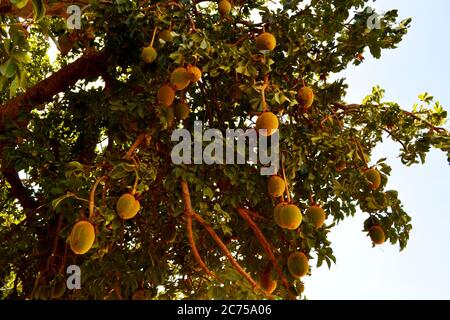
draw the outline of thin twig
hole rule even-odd
[[[94,212],[95,202],[95,192],[97,187],[100,182],[109,178],[108,176],[102,176],[96,180],[92,188],[91,187],[89,202],[89,220],[93,220],[95,216]]]
[[[281,268],[278,263],[272,250],[271,246],[258,226],[251,218],[247,212],[247,210],[242,208],[237,208],[238,212],[241,216],[248,224],[252,229],[261,244],[268,255],[282,282],[292,299],[296,298],[291,292],[289,284],[287,280],[284,276]]]

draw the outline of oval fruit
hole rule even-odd
[[[170,85],[162,85],[158,91],[157,96],[157,101],[162,105],[168,107],[172,105],[175,98],[175,92]]]
[[[291,254],[288,258],[287,264],[289,272],[290,272],[293,277],[298,278],[305,276],[308,273],[309,269],[309,263],[308,259],[304,253],[300,252],[296,252]]]
[[[297,229],[300,225],[302,221],[303,217],[300,210],[297,206],[292,204],[289,204],[283,207],[282,207],[279,214],[279,218],[281,227],[282,227],[289,230],[293,230]]]
[[[319,228],[324,224],[326,217],[325,211],[319,206],[313,205],[306,210],[305,214],[310,222],[317,228]]]
[[[256,129],[261,135],[265,136],[269,136],[273,134],[278,128],[279,124],[277,116],[271,112],[265,112],[260,115],[259,116],[256,121]],[[261,131],[262,132],[258,131],[263,129],[267,130],[265,132]]]
[[[74,225],[72,229],[70,234],[69,239],[71,250],[75,253],[80,255],[85,253],[89,251],[93,244],[95,239],[95,231],[93,226],[90,222],[86,221],[80,221]]]
[[[153,47],[149,46],[144,48],[143,47],[141,55],[142,59],[144,62],[149,64],[155,61],[157,57],[157,53],[155,49]]]
[[[274,209],[274,219],[278,226],[279,225],[281,228],[280,215],[281,211],[283,207],[287,205],[288,204],[284,202],[280,202],[282,203],[277,204]]]
[[[190,111],[190,110],[189,106],[185,103],[179,103],[174,106],[174,114],[176,118],[180,120],[184,120],[189,117]]]
[[[117,202],[116,206],[116,210],[119,216],[123,219],[128,219],[132,218],[137,214],[140,209],[140,205],[139,201],[135,199],[135,197],[131,194],[127,193],[123,195],[122,195]]]
[[[378,170],[371,168],[373,169],[368,169],[368,170],[364,172],[366,179],[370,181],[370,188],[373,190],[375,190],[379,188],[381,184],[381,176]]]
[[[277,286],[277,280],[273,280],[271,277],[271,273],[270,272],[266,272],[262,274],[260,281],[261,288],[269,294],[272,294],[275,290]]]
[[[283,195],[285,188],[285,183],[283,179],[281,177],[277,176],[271,176],[268,181],[268,190],[269,194],[273,197],[279,197]]]
[[[173,41],[173,37],[170,30],[164,30],[159,33],[159,38],[165,41],[166,42],[171,42]]]
[[[305,86],[300,88],[297,92],[296,99],[300,105],[301,106],[306,109],[310,108],[314,100],[314,94],[313,90],[309,87]]]
[[[200,69],[198,67],[194,66],[188,66],[188,68],[187,68],[189,80],[193,83],[194,83],[201,79],[202,73]]]
[[[386,239],[385,240],[385,235],[384,231],[381,227],[376,225],[377,226],[372,226],[369,230],[369,235],[371,239],[373,242],[374,243],[379,245],[384,243]]]
[[[219,2],[218,9],[219,13],[223,16],[225,16],[229,14],[231,10],[232,7],[230,2],[227,0],[222,0]]]
[[[256,37],[256,46],[258,50],[267,50],[272,51],[276,46],[276,39],[272,34],[268,32],[265,32]]]
[[[171,73],[170,78],[170,83],[173,88],[177,90],[182,90],[189,86],[190,81],[188,73],[186,68],[182,67],[178,67],[180,68],[177,68]]]

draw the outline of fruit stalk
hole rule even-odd
[[[91,221],[93,220],[95,216],[94,212],[95,202],[95,192],[98,185],[101,181],[109,179],[108,178],[108,176],[102,176],[96,180],[92,188],[91,187],[89,202],[89,220]]]

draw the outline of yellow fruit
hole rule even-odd
[[[159,33],[159,38],[165,41],[166,42],[171,42],[173,41],[173,37],[171,33],[172,32],[168,30],[164,30]]]
[[[158,91],[157,96],[157,100],[160,104],[164,106],[169,107],[172,105],[175,98],[175,92],[170,85],[163,85]]]
[[[188,69],[188,73],[189,79],[192,83],[194,83],[201,79],[202,74],[201,70],[197,67],[195,66],[188,66],[187,71]]]
[[[306,87],[301,87],[298,91],[296,97],[296,99],[300,105],[301,106],[306,109],[310,107],[311,107],[312,104],[314,100],[314,94],[313,90],[309,87],[308,87],[304,86]]]
[[[279,214],[279,218],[281,227],[289,230],[293,230],[297,229],[300,225],[302,221],[303,217],[300,210],[297,206],[292,204],[289,204],[283,207],[282,207]]]
[[[266,272],[262,274],[260,281],[261,288],[269,294],[272,294],[275,290],[277,286],[277,281],[272,279],[271,277],[271,273],[270,272]]]
[[[300,252],[296,252],[291,254],[288,258],[287,264],[289,272],[290,272],[293,277],[298,278],[305,276],[308,273],[309,269],[309,263],[308,259],[304,253]]]
[[[379,226],[372,226],[369,230],[369,235],[374,244],[383,244],[385,241],[385,234],[383,229]]]
[[[279,225],[281,228],[280,215],[281,211],[283,207],[287,205],[288,204],[284,202],[280,202],[282,203],[277,204],[274,209],[274,219],[278,226]]]
[[[182,90],[189,86],[190,81],[189,76],[189,75],[186,68],[182,67],[178,67],[180,68],[177,68],[171,73],[170,78],[170,83],[173,88],[177,90]]]
[[[370,186],[372,190],[375,190],[379,188],[381,183],[381,176],[379,172],[375,169],[371,168],[373,169],[368,169],[368,170],[364,172],[366,179],[370,181]]]
[[[317,228],[319,228],[324,224],[326,217],[325,211],[319,206],[313,205],[306,210],[305,214],[310,222]]]
[[[142,59],[144,62],[149,64],[155,61],[157,57],[157,53],[155,49],[153,47],[149,46],[148,47],[144,47],[142,50],[142,54],[141,55]]]
[[[174,113],[176,118],[180,120],[183,120],[189,117],[190,110],[188,105],[185,103],[179,103],[174,106]]]
[[[257,118],[256,123],[256,129],[261,135],[265,136],[269,136],[273,134],[278,128],[279,123],[278,120],[277,116],[276,116],[271,112],[264,112]],[[268,130],[265,132],[260,132],[258,131],[264,129]]]
[[[256,46],[258,50],[267,50],[272,51],[276,46],[276,39],[271,33],[265,32],[261,34],[256,38]]]
[[[90,222],[86,221],[80,221],[74,225],[71,231],[69,238],[70,246],[72,251],[77,254],[83,254],[89,251],[93,244],[95,239],[95,231],[93,226]]]
[[[230,2],[226,0],[221,0],[219,3],[218,7],[219,13],[223,16],[228,15],[230,12],[232,7]]]
[[[268,190],[269,194],[273,197],[279,197],[283,195],[285,188],[285,183],[283,179],[281,177],[277,176],[272,176],[269,178],[268,185]]]
[[[117,202],[116,206],[116,210],[119,216],[123,219],[128,219],[132,218],[137,214],[140,209],[140,205],[139,201],[135,199],[135,197],[131,194],[127,193],[123,195],[122,195]]]

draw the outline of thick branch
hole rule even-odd
[[[51,101],[54,95],[64,91],[75,84],[78,80],[88,78],[101,76],[106,73],[107,60],[107,56],[104,51],[87,53],[72,63],[64,67],[55,73],[30,88],[23,94],[12,99],[0,107],[0,129],[5,127],[5,121],[17,119],[20,110],[29,111],[35,106],[41,104],[46,103]]]
[[[19,202],[22,207],[26,210],[34,211],[38,208],[38,204],[32,197],[30,192],[23,184],[17,172],[14,168],[10,167],[4,167],[5,163],[3,163],[1,170],[3,175],[8,183],[9,183],[11,187],[11,191],[10,193],[11,197],[16,198]]]
[[[185,208],[191,208],[190,215],[202,225],[214,240],[225,255],[232,265],[250,284],[254,289],[259,288],[259,284],[250,276],[234,258],[231,253],[226,246],[222,241],[217,234],[212,228],[202,217],[192,210],[192,207],[190,199],[188,186],[186,180],[181,182],[183,192],[183,196],[185,203]]]
[[[287,280],[284,276],[281,268],[277,262],[270,244],[269,243],[256,223],[254,222],[245,209],[241,208],[237,208],[238,212],[241,216],[248,224],[253,231],[269,257],[274,267],[282,281],[283,284],[292,298],[294,298],[294,296],[290,290],[289,284]]]

